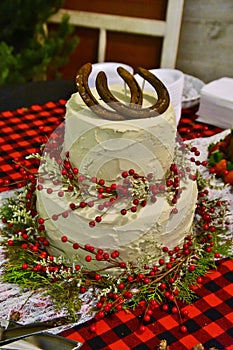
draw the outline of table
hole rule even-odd
[[[141,322],[141,313],[143,305],[137,308],[134,312],[126,313],[122,311],[98,321],[92,320],[81,325],[65,331],[63,335],[71,339],[78,340],[84,343],[82,349],[122,349],[143,350],[156,348],[162,339],[166,339],[170,346],[170,350],[190,349],[198,343],[203,343],[206,349],[214,347],[220,350],[233,349],[233,296],[232,278],[233,262],[229,258],[218,261],[218,270],[210,273],[205,277],[203,287],[197,290],[197,297],[193,304],[182,307],[188,311],[189,316],[184,320],[189,332],[185,333],[180,332],[179,316],[162,311],[159,307],[155,308],[150,321],[146,326],[145,331],[141,333],[139,329]],[[24,107],[11,111],[1,111],[0,119],[0,193],[9,190],[12,184],[14,188],[21,186],[20,180],[22,175],[19,171],[17,162],[23,160],[26,155],[37,152],[42,142],[64,121],[66,99],[61,99],[55,102],[49,101],[42,105],[36,104],[29,107]],[[189,139],[217,134],[222,129],[212,126],[196,122],[196,115],[197,107],[187,110],[183,110],[178,130],[183,139]],[[35,171],[38,165],[35,161],[24,161],[26,166]],[[95,324],[95,332],[93,332],[93,324]]]

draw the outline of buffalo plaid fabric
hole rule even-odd
[[[190,349],[198,343],[202,343],[206,348],[215,347],[220,350],[233,350],[233,313],[232,309],[233,303],[232,271],[233,265],[232,260],[222,260],[220,264],[218,270],[206,275],[204,285],[197,292],[197,298],[191,306],[180,306],[188,310],[189,316],[183,321],[188,330],[187,334],[180,331],[180,320],[178,315],[162,311],[159,307],[155,309],[150,321],[146,325],[144,333],[139,331],[142,320],[143,311],[139,306],[134,312],[126,313],[122,311],[96,322],[96,332],[91,332],[90,327],[95,321],[89,322],[65,332],[66,337],[83,342],[83,349],[111,349],[122,350],[127,349],[138,350],[155,349],[161,340],[165,338],[170,346],[170,350]],[[0,191],[9,190],[8,181],[15,187],[23,176],[15,162],[21,162],[32,171],[36,171],[38,164],[34,162],[25,161],[25,156],[39,151],[40,146],[64,120],[66,100],[60,100],[56,102],[49,102],[43,105],[34,105],[28,108],[21,108],[14,111],[8,111],[0,112]],[[222,129],[196,122],[196,108],[188,110],[184,110],[177,130],[183,139],[187,139],[210,136],[223,130]]]
[[[233,349],[233,276],[232,272],[233,268],[233,260],[224,260],[220,263],[217,271],[211,271],[205,278],[203,286],[196,291],[197,295],[195,302],[191,305],[181,307],[182,310],[186,309],[188,314],[183,323],[187,328],[187,333],[182,333],[180,329],[180,322],[178,314],[175,315],[168,312],[162,311],[159,307],[155,309],[150,321],[146,323],[146,328],[144,332],[140,332],[139,328],[142,323],[142,310],[139,306],[135,311],[127,313],[124,310],[96,322],[93,320],[65,332],[63,335],[71,339],[80,341],[84,343],[82,350],[112,349],[110,350],[137,350],[156,349],[161,339],[166,339],[171,350],[182,350],[187,349],[191,350],[194,345],[202,343],[206,350],[213,347],[220,350]],[[97,330],[93,333],[90,329],[94,323]]]
[[[25,156],[39,151],[40,146],[53,131],[64,121],[66,100],[59,100],[57,103],[49,102],[42,106],[38,105],[34,105],[29,108],[21,108],[14,111],[8,111],[0,112],[0,192],[9,189],[9,187],[5,186],[5,181],[9,179],[11,184],[16,183],[22,179],[22,175],[18,170],[17,164],[14,162],[19,162],[30,168],[30,170],[36,170],[37,166],[37,162],[35,161],[25,162]]]
[[[59,125],[64,121],[66,100],[60,100],[57,102],[48,102],[43,105],[33,105],[28,108],[20,108],[14,111],[6,111],[0,112],[0,191],[8,190],[9,186],[6,185],[6,181],[10,181],[11,185],[16,184],[21,180],[22,176],[15,162],[19,162],[31,170],[37,170],[38,164],[34,159],[29,162],[25,160],[25,156],[39,151],[40,146]],[[210,136],[223,130],[222,129],[201,123],[196,122],[196,113],[197,107],[193,109],[183,110],[180,122],[178,128],[178,132],[183,139],[188,139],[200,137]]]

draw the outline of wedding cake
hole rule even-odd
[[[153,265],[161,254],[161,247],[165,246],[171,249],[182,243],[185,236],[191,232],[197,196],[196,182],[191,179],[183,152],[177,150],[175,113],[172,106],[166,89],[156,77],[148,76],[146,70],[141,71],[142,75],[155,86],[156,92],[146,91],[140,97],[140,90],[130,74],[121,71],[126,84],[110,86],[110,91],[102,74],[97,82],[97,88],[89,89],[88,82],[91,66],[85,66],[80,69],[77,78],[78,93],[73,94],[67,105],[64,127],[64,133],[60,162],[54,161],[46,147],[44,155],[47,162],[41,164],[39,171],[39,184],[37,192],[37,208],[40,218],[43,218],[52,254],[66,256],[71,260],[78,259],[80,263],[97,270],[98,262],[94,257],[91,262],[86,260],[87,252],[83,247],[87,246],[109,253],[118,251],[123,262],[136,266]]]

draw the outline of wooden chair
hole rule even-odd
[[[160,68],[175,68],[178,47],[184,0],[168,0],[166,16],[165,21],[116,15],[105,14],[90,12],[60,9],[58,13],[52,16],[49,20],[53,23],[58,23],[61,21],[63,14],[68,14],[70,17],[70,23],[76,26],[82,27],[99,29],[98,54],[98,62],[104,62],[107,42],[107,31],[113,31],[118,32],[139,34],[157,37],[163,37],[163,43],[160,64]]]

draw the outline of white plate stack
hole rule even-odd
[[[201,93],[200,104],[199,109],[197,113],[199,115],[198,120],[199,121],[214,125],[218,127],[226,129],[233,128],[233,78],[225,77],[216,80],[211,82],[207,84],[202,88]]]

